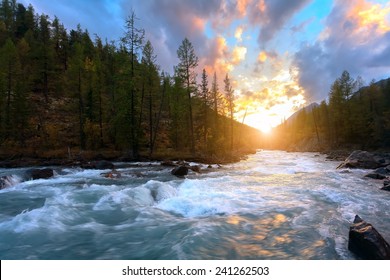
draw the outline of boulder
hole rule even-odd
[[[39,179],[47,179],[53,177],[54,175],[53,169],[47,168],[43,169],[34,169],[30,170],[30,174],[32,179],[34,180]]]
[[[349,235],[348,249],[361,259],[372,260],[390,260],[390,245],[386,241],[374,227],[370,224],[361,219],[358,215],[356,215],[353,223],[350,228]]]
[[[380,156],[366,151],[362,151],[358,150],[351,153],[346,160],[337,167],[338,168],[355,168],[370,169],[374,169],[388,165],[387,164],[387,159],[384,158]]]
[[[172,168],[171,174],[179,177],[182,177],[188,174],[188,167],[184,166],[178,166],[173,169]]]

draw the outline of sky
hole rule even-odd
[[[313,102],[320,102],[327,98],[331,84],[346,70],[355,78],[361,76],[366,85],[373,79],[378,80],[390,77],[390,2],[382,0],[236,0],[65,0],[18,0],[25,5],[32,4],[36,12],[49,15],[52,20],[56,15],[68,30],[75,29],[79,23],[82,29],[87,29],[93,39],[95,33],[104,39],[117,41],[123,36],[125,19],[134,11],[138,19],[137,25],[146,30],[146,38],[151,41],[157,56],[157,62],[163,70],[172,73],[174,65],[178,63],[177,50],[184,38],[188,38],[192,43],[199,59],[198,74],[205,68],[209,76],[209,84],[215,71],[223,91],[222,82],[226,74],[232,79],[236,97],[236,119],[241,122],[245,115],[245,123],[267,132],[299,109]]]

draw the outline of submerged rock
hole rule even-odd
[[[117,179],[122,177],[122,174],[116,170],[114,169],[111,171],[106,173],[102,173],[101,175],[106,178],[115,179]]]
[[[50,178],[54,176],[54,172],[53,169],[49,168],[44,168],[46,169],[33,169],[29,171],[30,174],[32,179],[34,180],[39,179],[46,179]]]
[[[390,260],[390,245],[386,241],[372,225],[366,222],[357,215],[356,214],[353,224],[350,228],[349,235],[348,249],[360,258],[370,260]]]
[[[188,167],[184,166],[178,166],[173,169],[172,168],[171,174],[179,177],[182,177],[188,174]]]

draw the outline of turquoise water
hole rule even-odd
[[[367,170],[336,171],[338,162],[325,161],[325,157],[310,153],[290,153],[275,151],[260,151],[247,160],[203,174],[190,173],[186,179],[178,179],[170,174],[170,169],[164,168],[157,163],[140,163],[138,167],[117,166],[123,177],[116,179],[106,179],[100,175],[108,170],[87,170],[67,168],[57,168],[54,178],[46,180],[23,181],[23,175],[26,169],[0,169],[0,176],[12,174],[15,185],[0,191],[0,259],[355,259],[347,249],[349,224],[356,214],[373,224],[386,239],[390,241],[390,193],[380,190],[381,181],[362,179]]]

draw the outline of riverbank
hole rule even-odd
[[[232,153],[228,153],[221,155],[207,155],[200,153],[192,154],[188,152],[181,152],[170,150],[158,151],[151,156],[145,151],[141,151],[139,158],[132,157],[131,155],[122,151],[108,150],[91,151],[81,150],[60,150],[38,151],[30,151],[26,150],[16,151],[0,151],[0,168],[14,168],[21,167],[44,166],[82,166],[94,161],[99,161],[103,160],[113,162],[136,162],[159,161],[180,161],[195,162],[207,164],[225,164],[237,162],[247,158],[248,155],[256,153],[256,149],[245,149],[237,150]]]

